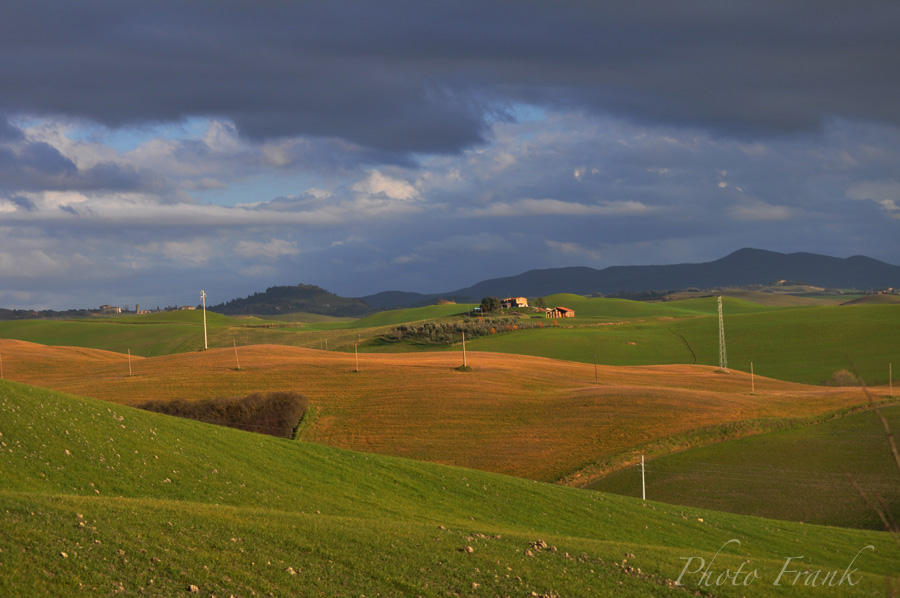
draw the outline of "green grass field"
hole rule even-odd
[[[770,433],[689,450],[646,463],[647,495],[660,501],[753,515],[831,525],[884,529],[884,524],[857,489],[854,483],[876,504],[883,499],[893,513],[900,514],[900,470],[892,457],[889,442],[880,420],[873,411],[866,411],[812,426]],[[631,467],[592,484],[590,488],[633,496],[641,496],[640,467]],[[893,430],[900,430],[900,406],[881,408]]]
[[[888,383],[889,364],[900,364],[900,345],[895,341],[900,335],[900,307],[893,305],[836,306],[725,313],[726,344],[729,368],[749,372],[752,361],[755,373],[779,379],[818,385],[830,379],[836,370],[855,368],[868,384],[883,385]],[[481,337],[469,343],[473,350],[533,355],[591,363],[596,355],[597,363],[609,365],[639,365],[685,363],[718,365],[718,320],[714,314],[690,318],[648,319],[574,327],[560,319],[559,326]]]
[[[352,328],[370,328],[394,326],[406,323],[438,319],[462,314],[475,308],[477,304],[444,304],[398,310],[393,310],[381,312],[365,317],[352,324]]]
[[[681,580],[688,590],[723,596],[762,595],[870,595],[884,590],[885,576],[899,573],[900,549],[885,533],[803,525],[668,505],[550,485],[497,475],[272,438],[149,413],[0,380],[0,595],[175,595],[450,596],[641,596],[684,595],[684,590],[667,584],[691,567]],[[748,586],[700,585],[699,557],[708,562],[715,576],[727,569],[758,572]],[[834,583],[852,562],[856,572],[834,587],[808,587],[813,571],[835,571]],[[778,587],[774,583],[782,569],[799,570],[781,577]],[[784,559],[804,555],[792,565]]]
[[[130,350],[134,355],[153,356],[200,350],[203,346],[203,334],[202,313],[185,311],[142,316],[115,318],[64,320],[23,320],[0,322],[0,337],[33,342],[53,346],[77,346],[103,349],[124,353]],[[208,313],[208,326],[212,331],[221,326],[227,326],[228,318]]]
[[[685,317],[703,315],[715,315],[717,311],[717,302],[714,297],[692,298],[677,301],[655,302],[645,302],[608,298],[588,298],[571,294],[560,294],[546,297],[545,301],[549,307],[562,306],[575,310],[577,317],[597,317],[613,319],[655,318],[672,317]],[[731,314],[775,311],[792,307],[788,306],[771,307],[736,298],[726,297],[723,301],[724,309]]]

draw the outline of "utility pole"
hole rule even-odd
[[[132,371],[131,358],[130,347],[128,350],[128,359],[129,373],[129,377],[133,376],[132,375]]]
[[[719,364],[721,369],[726,372],[728,371],[725,338],[724,324],[722,302],[722,296],[717,296],[718,304],[719,337]]]
[[[464,360],[463,367],[467,367],[466,351],[465,342],[465,333],[466,332],[462,331],[462,342],[463,356]]]
[[[204,338],[204,350],[208,350],[207,322],[206,321],[206,304],[205,306],[206,295],[205,291],[201,290],[201,297],[203,309]]]
[[[238,353],[236,346],[236,341],[233,337],[233,342],[235,357],[236,358],[237,370],[240,371],[241,367],[239,362]]]
[[[646,500],[645,472],[645,465],[644,456],[642,453],[641,460],[641,467],[642,489],[642,500]]]
[[[751,394],[755,394],[755,387],[754,372],[754,368],[753,363],[752,361],[750,365],[751,367]]]
[[[594,349],[593,354],[594,367],[595,377],[595,384],[598,384],[598,369],[597,364],[596,349]]]

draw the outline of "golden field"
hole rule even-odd
[[[122,354],[82,348],[45,346],[22,341],[0,340],[3,376],[11,380],[126,405],[160,399],[235,396],[258,391],[293,390],[308,396],[311,407],[302,427],[301,439],[355,450],[395,455],[547,481],[560,480],[580,486],[601,470],[595,464],[614,458],[626,458],[640,446],[652,451],[654,443],[681,436],[687,438],[698,430],[751,420],[818,417],[868,403],[860,388],[825,388],[756,377],[754,394],[749,374],[732,370],[725,374],[710,366],[672,365],[629,367],[600,366],[596,376],[592,365],[536,357],[469,352],[470,373],[455,370],[462,362],[462,353],[360,354],[357,374],[355,355],[275,345],[258,345],[149,358],[130,357]],[[676,450],[668,444],[659,451]],[[887,390],[874,389],[876,397]]]

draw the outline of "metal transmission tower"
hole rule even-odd
[[[719,358],[720,368],[725,371],[727,371],[727,360],[725,338],[724,324],[722,302],[722,297],[718,295],[718,310],[719,332]]]

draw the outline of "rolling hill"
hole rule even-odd
[[[274,286],[244,298],[235,299],[209,307],[209,310],[226,315],[272,315],[289,314],[295,312],[304,312],[341,317],[360,316],[374,311],[366,302],[360,299],[341,297],[314,285],[299,284],[292,286]]]
[[[860,389],[812,387],[756,377],[754,395],[748,373],[720,374],[714,367],[682,365],[635,367],[599,366],[543,358],[472,352],[467,356],[473,372],[456,371],[462,360],[461,353],[360,354],[358,374],[355,355],[272,345],[258,345],[142,359],[103,351],[56,347],[0,340],[6,378],[130,406],[154,399],[201,399],[282,390],[298,392],[310,399],[301,439],[343,448],[401,456],[548,481],[562,480],[577,486],[629,462],[638,446],[652,455],[815,419],[867,403]]]
[[[443,293],[422,295],[411,293],[390,292],[362,297],[366,302],[375,307],[416,306],[426,304],[439,297],[477,303],[484,297],[515,295],[536,297],[559,293],[574,293],[579,295],[610,294],[625,291],[676,290],[694,287],[704,289],[765,284],[781,280],[799,281],[820,287],[866,289],[874,287],[900,287],[900,267],[862,256],[855,256],[844,259],[808,253],[783,254],[776,252],[746,248],[714,261],[706,263],[634,266],[614,266],[599,270],[587,267],[570,267],[532,270],[518,275],[486,280],[469,287]]]
[[[578,318],[560,320],[557,325],[535,313],[522,313],[521,330],[468,339],[472,350],[530,355],[605,365],[718,364],[716,300],[708,297],[653,303],[562,294],[546,296],[553,303],[575,308]],[[895,340],[900,332],[897,304],[868,302],[841,306],[767,306],[727,297],[724,303],[729,366],[747,372],[753,363],[758,374],[808,384],[830,383],[836,371],[854,368],[868,384],[886,384],[890,364],[900,363]],[[207,335],[210,348],[230,348],[236,345],[269,344],[353,352],[358,344],[360,352],[460,351],[462,338],[457,332],[438,343],[420,343],[406,336],[400,343],[394,327],[403,324],[421,325],[430,322],[451,326],[471,304],[448,304],[381,312],[356,320],[341,319],[306,323],[292,319],[267,320],[246,316],[233,318],[207,312]],[[203,317],[198,310],[104,319],[0,321],[0,337],[59,346],[83,346],[149,357],[201,350],[204,339]]]
[[[588,492],[493,474],[284,440],[149,413],[0,380],[0,568],[0,595],[82,596],[111,595],[171,596],[175,595],[468,596],[682,596],[685,591],[709,593],[698,567],[688,568],[684,559],[716,563],[716,571],[752,571],[752,595],[822,595],[822,587],[809,587],[808,565],[839,576],[853,564],[853,580],[828,588],[829,595],[867,595],[880,591],[896,572],[899,550],[887,534],[759,519]],[[787,557],[803,554],[800,573],[778,578]],[[712,589],[720,596],[746,596],[749,586],[723,584]]]

